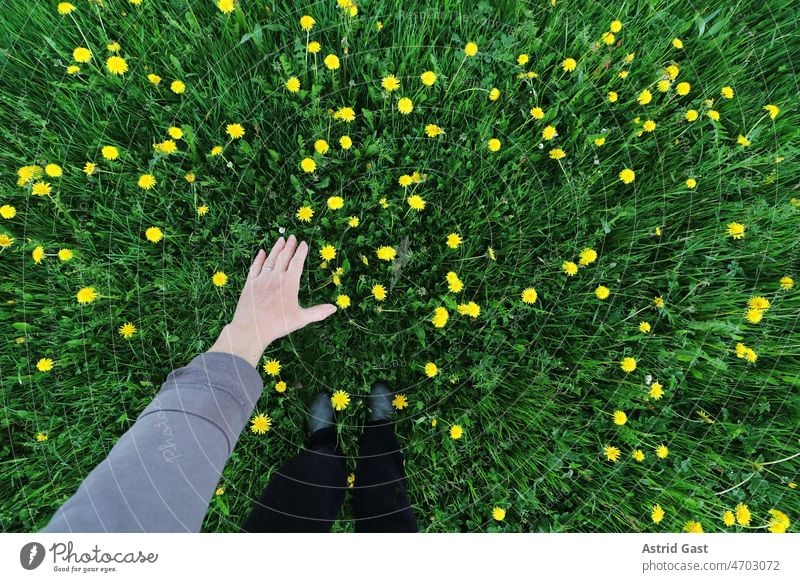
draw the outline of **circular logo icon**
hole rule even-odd
[[[45,557],[45,549],[43,545],[37,542],[29,542],[23,546],[20,552],[20,562],[23,568],[27,570],[32,570],[38,567],[43,561]]]

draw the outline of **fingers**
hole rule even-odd
[[[264,249],[259,249],[251,265],[248,275],[248,280],[252,280],[260,274],[263,265],[266,258],[266,254]]]
[[[286,271],[290,261],[294,255],[297,247],[297,238],[292,234],[287,240],[284,247],[278,256],[275,269],[279,271]]]
[[[309,308],[302,309],[302,313],[306,324],[321,321],[325,319],[336,312],[337,308],[331,304],[320,304]]]
[[[303,266],[308,253],[308,245],[305,241],[299,242],[299,244],[295,253],[288,266],[287,271],[298,276],[302,273]]]
[[[283,249],[285,245],[285,241],[283,237],[279,237],[273,246],[269,254],[263,263],[262,273],[268,272],[274,269],[279,255]]]

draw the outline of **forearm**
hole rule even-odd
[[[256,335],[250,330],[242,329],[238,324],[230,323],[224,327],[215,343],[209,348],[208,352],[223,352],[236,355],[244,359],[256,368],[264,350],[269,343],[268,339],[263,341],[256,339]]]
[[[186,366],[170,373],[158,394],[112,449],[105,460],[92,471],[76,492],[55,514],[42,532],[126,531],[131,532],[199,531],[210,500],[224,466],[261,393],[262,381],[254,367],[239,356],[221,351],[209,351],[196,357]]]

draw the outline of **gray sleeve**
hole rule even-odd
[[[207,352],[197,356],[186,366],[172,371],[153,400],[111,450],[106,459],[93,469],[76,491],[56,512],[42,532],[196,532],[200,530],[209,503],[224,467],[262,391],[263,383],[257,370],[241,357],[222,352]]]

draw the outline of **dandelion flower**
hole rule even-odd
[[[356,228],[360,225],[360,220],[358,216],[350,216],[347,223],[349,228]]]
[[[649,333],[651,330],[651,325],[649,322],[643,321],[639,323],[639,330],[643,333]]]
[[[748,309],[746,313],[746,318],[749,323],[754,324],[758,324],[763,318],[763,311],[758,309]]]
[[[163,239],[163,234],[162,230],[158,227],[151,227],[146,230],[145,235],[148,241],[156,243]]]
[[[487,148],[492,152],[496,152],[500,150],[502,145],[500,140],[495,138],[493,138],[488,140],[487,144]]]
[[[108,71],[115,75],[122,75],[128,71],[128,66],[124,58],[114,55],[108,58],[106,62],[106,67]]]
[[[456,440],[460,439],[463,435],[463,429],[460,425],[456,424],[456,425],[451,426],[449,433],[451,439]]]
[[[539,120],[544,119],[542,118],[546,115],[541,107],[534,107],[532,108],[531,108],[529,113],[534,119]]]
[[[281,381],[276,382],[275,386],[274,387],[275,391],[279,393],[283,393],[285,392],[287,388],[287,384],[286,382],[281,380]]]
[[[37,443],[38,442],[43,442],[48,440],[48,436],[47,433],[42,432],[38,432],[36,436]]]
[[[250,430],[255,434],[263,435],[270,430],[271,426],[271,419],[268,415],[262,414],[258,414],[252,418],[251,423]]]
[[[324,62],[325,66],[330,70],[336,70],[340,68],[340,61],[337,55],[329,54],[325,57]]]
[[[723,513],[723,517],[722,519],[725,526],[730,527],[735,524],[735,516],[733,511],[727,510]]]
[[[674,48],[677,49],[683,49],[683,44],[682,40],[678,38],[674,38],[671,43]]]
[[[648,132],[653,132],[656,128],[657,125],[655,121],[651,120],[646,120],[643,125],[642,127],[643,131]]]
[[[637,366],[637,362],[635,358],[631,357],[625,357],[621,363],[621,368],[624,372],[629,373],[635,371]]]
[[[727,225],[727,235],[736,240],[744,238],[746,228],[744,224],[736,222],[732,222]]]
[[[312,41],[308,43],[307,47],[307,51],[312,54],[316,54],[320,52],[322,47],[321,48],[321,44],[317,41]]]
[[[408,407],[408,401],[406,396],[401,394],[397,394],[392,401],[392,406],[398,410],[402,410]]]
[[[604,447],[603,452],[606,457],[606,459],[612,462],[617,462],[621,454],[620,449],[614,446],[608,446],[608,445]]]
[[[494,87],[489,92],[488,97],[490,101],[494,101],[498,100],[501,94],[501,92],[498,88]]]
[[[41,181],[34,183],[31,189],[31,193],[35,195],[41,196],[45,196],[51,194],[51,188],[49,183]]]
[[[321,155],[323,155],[329,151],[329,145],[326,140],[322,139],[317,139],[314,143],[314,147],[315,151]]]
[[[703,533],[703,529],[701,523],[693,520],[691,520],[686,522],[684,526],[683,531],[687,533]],[[680,47],[675,47],[678,48]]]
[[[534,287],[528,287],[523,290],[521,294],[522,301],[527,304],[535,304],[538,299],[538,293]]]
[[[332,245],[329,244],[324,246],[320,250],[320,256],[324,261],[328,261],[333,260],[336,256],[336,252],[337,254],[336,248]]]
[[[794,281],[792,277],[788,276],[784,276],[779,280],[781,290],[787,290],[792,289],[794,285]],[[2,209],[0,209],[0,214],[2,214]]]
[[[89,63],[92,57],[92,52],[88,48],[82,47],[76,47],[73,52],[73,58],[76,62],[81,63]]]
[[[372,286],[371,292],[376,301],[382,301],[386,299],[387,293],[386,288],[380,284],[376,284]]]
[[[434,310],[434,314],[431,320],[432,324],[437,328],[443,328],[446,324],[449,318],[449,314],[447,310],[443,307],[438,307]]]
[[[644,461],[645,457],[645,453],[640,449],[637,449],[632,452],[631,456],[635,461],[640,463]]]
[[[36,264],[40,264],[45,256],[45,249],[41,246],[36,246],[32,253],[32,258]]]
[[[632,169],[624,168],[619,174],[619,178],[623,183],[628,184],[632,183],[635,179],[635,173]]]
[[[340,411],[344,410],[348,406],[350,402],[350,398],[348,393],[342,390],[336,390],[331,397],[331,404],[336,411]]]
[[[343,150],[347,150],[351,148],[353,144],[352,139],[347,135],[345,135],[340,137],[339,141],[340,145]]]
[[[431,138],[436,137],[444,133],[441,127],[437,125],[433,124],[426,124],[425,129],[426,135]]]
[[[662,444],[658,446],[657,446],[655,450],[656,452],[656,456],[661,459],[666,459],[669,454],[669,450],[667,446]]]
[[[628,419],[627,415],[624,411],[616,410],[613,414],[613,421],[615,425],[621,426],[626,424]]]
[[[300,165],[302,170],[307,173],[313,173],[316,169],[317,166],[314,160],[308,157],[306,157],[301,161]]]
[[[5,204],[7,205],[0,206],[0,216],[5,219],[10,219],[16,216],[16,210],[14,206],[9,205]]]
[[[468,42],[464,48],[464,52],[467,57],[474,57],[478,51],[478,47],[476,43],[472,42]]]
[[[7,234],[5,233],[0,233],[0,248],[6,248],[10,247],[13,243],[14,239]]]
[[[652,94],[649,90],[645,89],[639,94],[638,99],[639,104],[644,105],[649,104],[652,100]]]
[[[739,134],[737,138],[737,144],[743,147],[747,147],[751,145],[751,141],[745,136],[741,134]]]
[[[118,149],[114,146],[104,146],[101,150],[102,155],[104,159],[109,160],[113,160],[118,159],[119,155]]]
[[[663,308],[665,305],[665,301],[660,296],[656,296],[653,300],[654,306],[657,308]]]
[[[237,122],[233,124],[228,124],[226,127],[226,134],[233,139],[238,139],[242,138],[245,134],[245,130],[243,126]]]
[[[60,2],[57,7],[58,13],[61,15],[67,15],[75,10],[75,6],[68,2]]]
[[[341,209],[344,205],[344,201],[342,197],[336,196],[332,196],[328,198],[327,203],[328,208],[332,210],[337,210]]]
[[[313,28],[316,23],[315,19],[309,15],[303,15],[299,21],[300,26],[302,30],[308,32]]]
[[[136,333],[137,329],[135,325],[131,322],[127,322],[119,327],[118,331],[121,336],[125,339],[129,339]]]
[[[578,272],[578,265],[574,262],[570,261],[566,261],[562,263],[562,270],[569,276],[575,276]]]
[[[738,503],[735,508],[735,512],[736,520],[739,525],[745,526],[749,526],[751,518],[751,513],[747,505],[742,503]]]
[[[768,104],[763,107],[763,109],[767,111],[770,117],[770,118],[774,120],[776,118],[780,111],[779,107],[773,104]]]
[[[433,86],[437,80],[437,76],[435,72],[429,70],[424,72],[420,77],[422,83],[426,86]]]
[[[417,195],[411,195],[407,200],[407,202],[411,208],[417,211],[420,211],[424,209],[426,204],[425,200],[421,196]]]
[[[397,103],[398,110],[401,114],[406,115],[410,114],[413,110],[413,103],[411,99],[407,97],[402,97]]]
[[[506,511],[503,508],[499,507],[494,507],[492,511],[492,518],[499,522],[503,521],[506,515]]]
[[[652,505],[651,520],[656,524],[660,523],[663,520],[665,513],[663,509],[659,504]]]
[[[138,184],[139,188],[146,190],[150,190],[156,185],[156,181],[155,177],[151,174],[142,174],[138,180]]]
[[[39,371],[44,372],[48,372],[52,370],[54,366],[54,361],[50,358],[42,358],[37,361],[36,367]]]
[[[300,221],[305,222],[310,222],[314,214],[314,210],[309,206],[304,206],[299,208],[296,214],[296,218]]]
[[[98,295],[96,291],[93,287],[84,287],[79,290],[76,295],[76,298],[79,304],[87,304],[91,303],[97,299]]]
[[[396,251],[393,247],[389,246],[382,246],[376,249],[376,254],[379,259],[386,261],[391,261],[395,259],[396,255]]]
[[[455,293],[459,293],[464,287],[463,283],[456,273],[451,271],[447,273],[446,277],[446,281],[448,285],[448,291]]]
[[[434,362],[427,362],[424,367],[424,371],[427,377],[432,378],[436,376],[439,372],[438,367]]]
[[[381,85],[383,89],[387,92],[391,92],[397,90],[400,86],[400,82],[395,75],[390,74],[382,78]]]
[[[614,103],[618,101],[618,93],[614,91],[610,91],[607,95],[607,98],[610,103]]]
[[[584,248],[580,253],[579,264],[582,266],[587,266],[591,264],[596,261],[597,257],[597,253],[594,249],[590,248]]]
[[[447,236],[446,243],[448,248],[455,249],[462,243],[462,239],[458,233],[452,233]]]
[[[601,300],[604,300],[608,298],[610,294],[610,289],[604,285],[600,285],[596,288],[595,293],[596,297]]]
[[[148,80],[151,84],[156,85],[160,84],[161,80],[161,77],[155,74],[151,74],[153,73],[147,75]]]
[[[594,139],[594,143],[597,147],[601,147],[605,144],[606,140],[606,136],[602,136]]]
[[[562,61],[561,65],[564,72],[572,72],[576,69],[577,63],[574,58],[567,58]]]
[[[767,511],[772,516],[767,529],[772,533],[785,533],[790,525],[790,518],[783,512],[774,508]]]
[[[212,281],[214,285],[218,287],[222,287],[226,285],[228,281],[228,277],[225,273],[221,271],[216,271],[212,276]]]
[[[477,318],[480,314],[480,308],[478,304],[472,301],[465,304],[459,304],[457,307],[457,312],[462,315],[466,315],[473,318]]]

